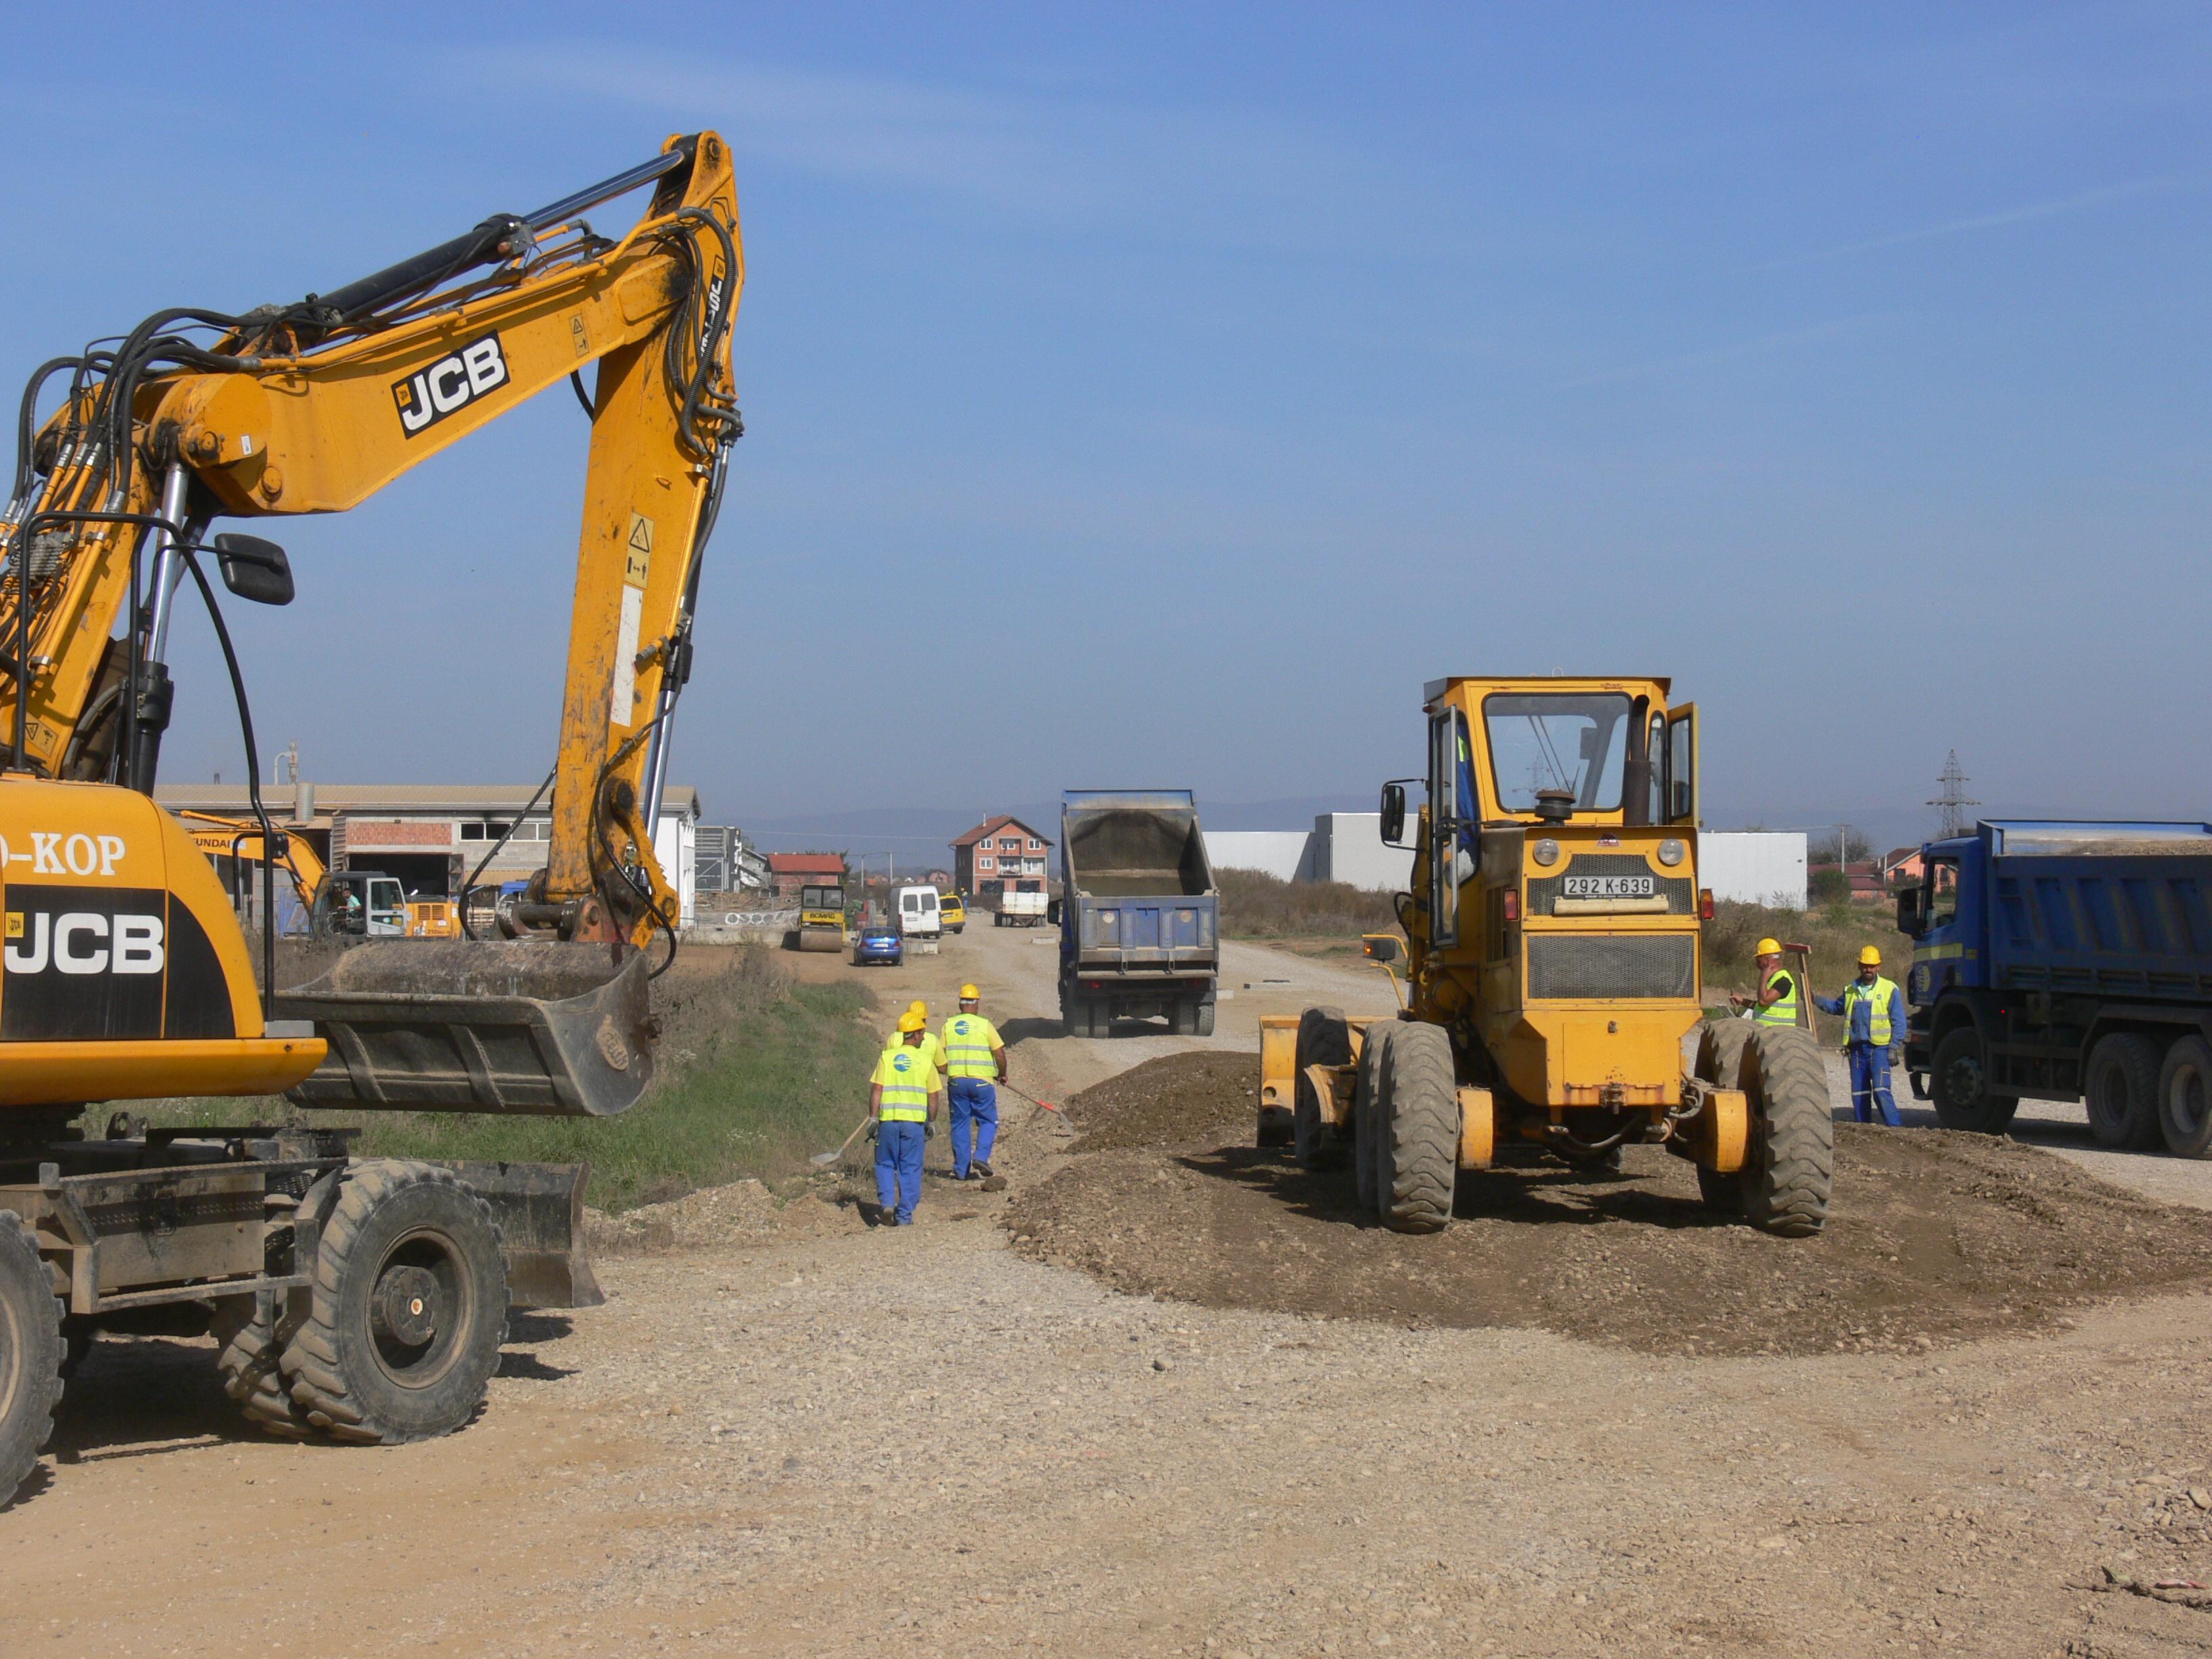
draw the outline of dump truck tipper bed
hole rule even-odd
[[[1191,791],[1070,791],[1063,798],[1060,997],[1063,1019],[1072,1035],[1106,1036],[1113,1018],[1164,1013],[1178,1035],[1210,1035],[1213,1028],[1218,962],[1218,896]]]

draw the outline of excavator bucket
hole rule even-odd
[[[290,1091],[289,1098],[308,1107],[589,1117],[617,1115],[636,1102],[652,1079],[652,1038],[647,957],[633,951],[617,967],[605,945],[392,939],[350,948],[319,979],[276,994],[271,1018],[312,1021],[330,1048],[325,1063]]]

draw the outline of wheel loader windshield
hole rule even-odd
[[[1626,695],[1595,693],[1517,693],[1491,695],[1482,703],[1496,791],[1501,808],[1510,812],[1534,811],[1540,790],[1570,790],[1577,811],[1613,811],[1620,807],[1632,700]]]

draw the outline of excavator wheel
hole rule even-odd
[[[15,1212],[0,1209],[0,1509],[4,1509],[36,1465],[40,1452],[51,1433],[63,1390],[62,1370],[64,1352],[61,1327],[61,1303],[52,1295],[51,1274],[30,1234]]]
[[[1742,1212],[1753,1225],[1781,1237],[1801,1237],[1817,1235],[1826,1222],[1831,1198],[1833,1169],[1833,1124],[1824,1060],[1812,1034],[1796,1027],[1754,1026],[1742,1054],[1741,1085],[1747,1094],[1752,1121],[1745,1164],[1737,1178]]]
[[[1376,1194],[1383,1221],[1395,1231],[1418,1234],[1441,1231],[1451,1218],[1456,1180],[1459,1111],[1453,1055],[1449,1035],[1439,1026],[1414,1021],[1398,1027],[1391,1044],[1384,1093],[1386,1110],[1377,1116]]]
[[[1378,1128],[1387,1110],[1389,1054],[1401,1026],[1395,1022],[1379,1023],[1369,1028],[1355,1076],[1352,1127],[1355,1205],[1362,1216],[1378,1216]]]
[[[295,1401],[311,1424],[341,1440],[390,1444],[433,1437],[459,1429],[473,1417],[484,1398],[505,1338],[507,1291],[499,1236],[489,1206],[446,1169],[416,1162],[379,1159],[351,1170],[322,1231],[308,1311],[284,1347],[283,1365]]]
[[[1350,1030],[1341,1009],[1334,1007],[1309,1007],[1302,1012],[1296,1044],[1293,1129],[1295,1156],[1301,1167],[1315,1171],[1340,1168],[1344,1156],[1343,1143],[1322,1117],[1318,1097],[1304,1071],[1310,1065],[1340,1066],[1351,1062]]]
[[[279,1312],[274,1322],[264,1313],[260,1295],[228,1297],[217,1301],[209,1330],[218,1344],[217,1366],[225,1391],[249,1423],[272,1437],[296,1441],[313,1437],[317,1431],[292,1395],[281,1365],[284,1344],[298,1329],[299,1314],[284,1310],[280,1292]]]
[[[1695,1066],[1696,1076],[1724,1089],[1739,1088],[1743,1053],[1754,1023],[1735,1018],[1714,1022],[1708,1022],[1701,1031]]]

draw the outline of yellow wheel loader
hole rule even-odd
[[[1832,1175],[1832,1130],[1823,1060],[1809,1030],[1737,1020],[1705,1028],[1693,1064],[1685,1066],[1685,1042],[1702,1024],[1700,936],[1711,902],[1698,883],[1695,706],[1669,707],[1667,679],[1449,678],[1426,686],[1428,773],[1383,786],[1383,837],[1406,847],[1407,783],[1426,787],[1413,837],[1412,888],[1397,900],[1407,959],[1403,1006],[1396,1018],[1348,1018],[1334,1007],[1262,1018],[1259,1141],[1289,1146],[1309,1169],[1352,1164],[1358,1209],[1402,1232],[1437,1231],[1453,1216],[1459,1176],[1524,1152],[1586,1168],[1618,1168],[1625,1145],[1653,1142],[1695,1164],[1705,1203],[1780,1236],[1808,1237],[1825,1224]],[[1367,942],[1370,958],[1394,963],[1399,941],[1387,936]]]
[[[599,1298],[579,1248],[583,1168],[353,1159],[345,1128],[260,1126],[149,1132],[126,1110],[85,1121],[102,1102],[287,1092],[302,1108],[608,1116],[633,1104],[653,1072],[648,976],[673,953],[678,902],[651,848],[677,695],[688,674],[702,557],[738,431],[729,339],[743,276],[730,153],[717,135],[672,137],[656,157],[531,214],[497,214],[459,237],[346,286],[239,313],[178,307],[36,371],[21,400],[21,448],[0,522],[0,1504],[27,1474],[46,1434],[64,1360],[99,1328],[199,1320],[217,1335],[226,1388],[255,1421],[283,1435],[392,1443],[458,1428],[482,1403],[512,1305],[586,1305]],[[295,591],[287,555],[258,536],[209,533],[216,520],[342,512],[535,394],[567,380],[586,407],[591,441],[545,866],[512,910],[520,939],[316,941],[312,969],[276,950],[273,902],[279,831],[262,803],[249,697],[217,596],[281,605]],[[179,604],[204,605],[224,657],[246,753],[261,926],[252,941],[191,829],[152,800],[173,696],[167,643]],[[650,194],[628,232],[602,236],[583,216],[634,191]]]

